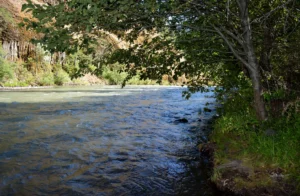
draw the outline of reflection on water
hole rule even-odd
[[[203,167],[199,169],[199,154],[196,149],[197,144],[205,140],[207,134],[203,128],[205,120],[211,118],[212,113],[198,113],[209,102],[213,103],[214,99],[210,98],[211,94],[196,94],[189,100],[184,100],[181,96],[182,88],[140,87],[128,87],[124,89],[117,87],[87,87],[83,88],[60,88],[11,92],[0,92],[0,195],[215,195],[207,180],[207,174]],[[190,121],[185,124],[174,124],[175,120],[184,117]],[[208,107],[213,108],[213,104]]]

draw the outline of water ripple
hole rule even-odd
[[[0,108],[0,195],[214,195],[214,189],[208,185],[208,175],[204,168],[199,168],[199,153],[195,147],[200,143],[207,140],[206,136],[208,131],[205,127],[205,123],[215,113],[199,113],[203,107],[210,107],[214,109],[214,100],[211,93],[194,95],[190,100],[184,100],[181,96],[182,88],[138,87],[131,87],[123,89],[108,87],[102,89],[98,87],[88,87],[84,88],[36,90],[32,92],[0,92]],[[187,124],[173,123],[180,118],[189,119]],[[207,106],[207,102],[212,103]]]

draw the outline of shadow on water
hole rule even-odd
[[[213,94],[197,94],[189,100],[182,100],[181,95],[181,89],[160,89],[154,91],[150,89],[140,91],[136,89],[130,89],[125,92],[112,89],[100,91],[96,90],[82,91],[84,95],[73,96],[70,91],[60,91],[59,96],[54,93],[56,97],[51,97],[43,91],[25,92],[1,92],[0,97],[10,98],[9,102],[0,104],[0,195],[51,195],[55,194],[60,195],[218,195],[209,182],[209,169],[205,163],[200,161],[199,153],[196,146],[201,143],[206,141],[209,130],[206,123],[214,113],[198,113],[207,102],[211,103],[210,108],[214,108],[214,98],[208,97]],[[173,123],[177,118],[188,118],[188,123],[183,124]],[[46,100],[33,102],[38,96]],[[123,92],[118,95],[108,93]],[[47,89],[47,93],[56,91]],[[99,96],[89,94],[97,92]],[[24,100],[17,102],[13,100]]]

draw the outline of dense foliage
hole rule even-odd
[[[116,62],[125,63],[130,73],[128,79],[139,72],[142,78],[160,79],[163,74],[172,75],[175,79],[184,74],[190,76],[189,84],[191,91],[201,90],[204,85],[210,82],[220,85],[226,91],[240,87],[239,81],[241,77],[249,78],[252,86],[255,110],[258,118],[264,120],[268,117],[263,94],[271,94],[281,89],[285,90],[297,87],[297,75],[299,67],[297,62],[291,63],[292,53],[297,46],[295,42],[299,34],[298,26],[299,2],[293,0],[277,1],[226,1],[136,1],[130,0],[114,1],[69,0],[71,1],[61,1],[54,5],[38,5],[31,2],[23,6],[23,10],[30,11],[37,20],[32,21],[24,20],[28,27],[44,34],[43,39],[35,41],[42,43],[45,48],[51,52],[58,51],[74,52],[80,47],[86,48],[88,52],[95,43],[97,37],[102,36],[104,32],[114,33],[130,43],[128,48],[118,50],[110,57],[108,62],[112,64]],[[142,42],[135,41],[140,37],[144,37]],[[290,69],[296,70],[291,74]],[[278,58],[282,59],[279,64]]]

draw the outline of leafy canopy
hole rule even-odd
[[[130,43],[129,47],[115,51],[110,57],[106,59],[106,63],[113,63],[118,62],[125,63],[130,73],[128,78],[139,72],[142,78],[148,77],[159,80],[163,74],[173,75],[174,79],[183,74],[190,76],[189,84],[192,91],[201,90],[201,86],[212,81],[226,89],[238,88],[243,84],[249,86],[246,78],[251,75],[247,66],[248,59],[245,44],[245,34],[239,7],[241,2],[245,2],[248,11],[251,28],[251,38],[259,66],[259,70],[265,89],[272,89],[274,85],[267,87],[266,80],[271,77],[276,82],[280,77],[275,74],[283,71],[285,67],[274,61],[279,58],[289,59],[289,54],[285,52],[283,57],[279,52],[288,51],[285,47],[289,47],[290,39],[294,42],[298,34],[299,14],[299,1],[291,0],[276,0],[272,1],[264,0],[239,1],[217,0],[206,1],[164,0],[149,0],[145,1],[137,0],[105,0],[101,1],[91,0],[79,0],[59,1],[52,5],[36,5],[29,0],[23,7],[23,11],[31,12],[35,20],[25,19],[26,28],[31,28],[44,35],[41,39],[35,41],[42,43],[45,48],[51,52],[60,51],[74,52],[80,48],[86,48],[90,50],[97,39],[107,32],[113,33]],[[144,42],[137,44],[136,39],[140,36],[145,36]],[[270,29],[269,35],[272,39],[267,43],[266,29]],[[272,56],[270,51],[274,51],[277,56]],[[266,69],[272,64],[272,69]],[[283,47],[282,43],[287,43]]]

